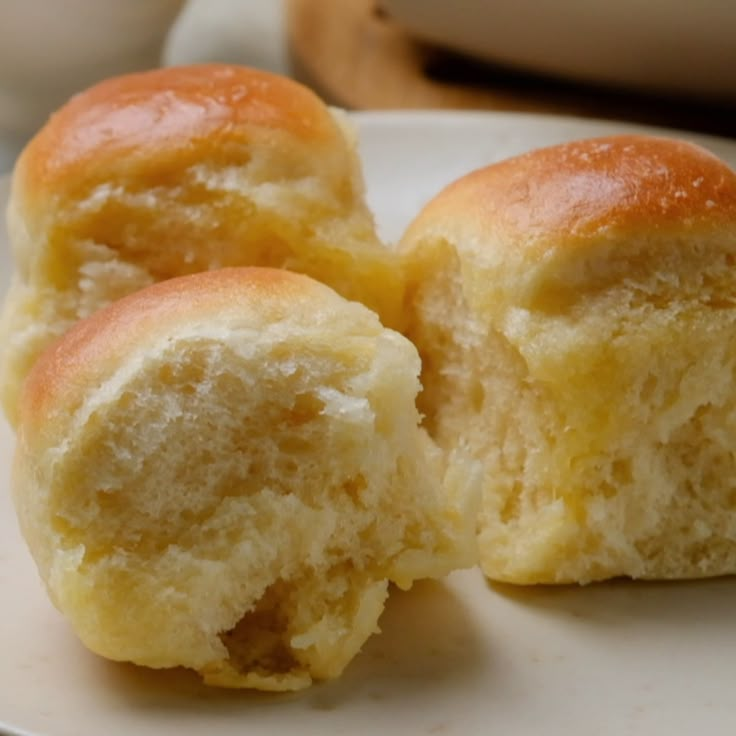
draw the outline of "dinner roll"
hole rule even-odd
[[[9,232],[17,269],[0,326],[0,344],[6,347],[0,369],[0,399],[11,422],[15,422],[18,388],[40,351],[75,322],[117,298],[163,279],[226,266],[258,265],[292,269],[326,282],[347,298],[362,301],[380,314],[385,324],[395,325],[401,300],[400,281],[391,251],[380,244],[364,200],[362,178],[354,134],[343,114],[329,110],[311,91],[291,80],[261,71],[235,66],[212,64],[155,70],[108,80],[77,96],[53,116],[22,153],[14,172],[9,210]]]
[[[421,407],[430,433],[446,451],[463,445],[485,466],[479,541],[482,566],[488,578],[516,583],[582,583],[617,576],[641,578],[695,578],[736,572],[736,174],[710,153],[687,142],[640,136],[622,136],[574,142],[528,153],[477,171],[450,185],[425,207],[408,229],[401,248],[408,262],[408,332],[423,358]]]
[[[173,279],[144,289],[78,323],[36,361],[22,392],[12,493],[23,533],[52,599],[88,648],[106,657],[158,668],[184,666],[198,671],[209,685],[277,690],[300,689],[315,679],[336,678],[376,627],[391,581],[408,588],[416,578],[436,577],[476,561],[472,496],[452,470],[440,481],[441,454],[420,428],[415,404],[420,366],[415,348],[399,334],[382,327],[375,314],[306,276],[277,269],[228,269]]]

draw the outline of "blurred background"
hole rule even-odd
[[[75,92],[107,76],[152,66],[211,61],[239,62],[292,76],[310,85],[329,102],[352,109],[470,109],[561,114],[630,121],[736,137],[736,3],[731,0],[619,0],[615,3],[593,0],[225,0],[0,0],[0,173],[9,171],[19,150],[51,112]]]

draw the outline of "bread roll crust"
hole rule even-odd
[[[223,64],[203,64],[192,66],[165,68],[106,80],[75,96],[55,114],[23,152],[16,170],[17,187],[26,197],[46,196],[49,190],[60,188],[71,195],[99,177],[109,179],[111,164],[122,174],[133,174],[138,166],[144,166],[151,176],[157,168],[163,174],[169,166],[180,167],[188,161],[214,156],[225,163],[228,142],[243,144],[280,132],[311,146],[328,148],[341,145],[341,132],[322,101],[307,88],[285,77],[256,69]]]
[[[675,227],[679,229],[726,224],[736,219],[736,175],[726,164],[704,148],[686,141],[641,135],[619,135],[578,141],[532,151],[472,172],[451,184],[426,205],[407,230],[404,243],[411,242],[418,234],[444,227],[484,233],[483,249],[509,250],[510,257],[523,250],[529,259],[539,260],[560,249],[591,246],[596,236],[605,237],[606,233],[641,228],[649,229]]]

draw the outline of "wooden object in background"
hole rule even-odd
[[[535,77],[467,59],[416,41],[380,10],[377,0],[286,0],[288,42],[295,76],[311,86],[329,102],[351,109],[471,109],[552,113],[622,120],[695,130],[736,137],[736,106],[659,97]]]

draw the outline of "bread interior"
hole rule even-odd
[[[51,592],[62,610],[73,610],[79,634],[89,647],[109,657],[157,667],[184,665],[200,671],[208,683],[228,686],[291,689],[338,674],[376,628],[390,580],[408,586],[415,577],[441,576],[458,563],[451,521],[441,494],[437,463],[426,453],[413,400],[417,387],[413,350],[397,333],[373,328],[367,334],[319,336],[312,329],[284,332],[284,326],[229,333],[227,340],[217,339],[208,328],[170,335],[155,347],[135,354],[75,411],[70,434],[61,446],[50,451],[64,456],[64,463],[50,468],[40,487],[49,487],[45,505],[55,537],[49,576]]]
[[[495,303],[463,277],[463,269],[483,268],[468,254],[463,265],[455,247],[445,240],[429,239],[415,250],[409,291],[410,337],[417,345],[424,363],[420,404],[429,432],[447,452],[463,445],[484,467],[484,495],[479,538],[482,566],[488,577],[509,582],[585,582],[620,575],[649,578],[699,577],[736,571],[736,457],[736,416],[733,385],[736,366],[736,302],[733,272],[736,244],[716,232],[687,240],[665,232],[655,239],[650,236],[611,242],[584,258],[572,253],[549,258],[533,277],[534,287],[510,304]]]

